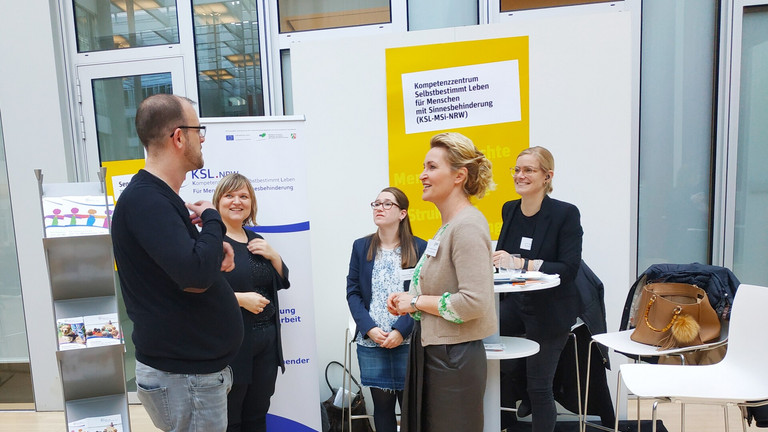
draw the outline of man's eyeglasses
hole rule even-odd
[[[528,166],[523,167],[515,166],[516,167],[510,168],[510,173],[514,175],[520,175],[521,173],[527,176],[529,176],[539,171],[540,171],[540,169]]]
[[[374,210],[379,209],[380,207],[384,209],[384,210],[388,210],[392,208],[392,206],[397,206],[399,209],[399,205],[393,202],[389,201],[379,202],[381,201],[375,201],[370,203],[371,208]]]
[[[178,126],[177,129],[197,129],[199,134],[200,138],[204,138],[206,134],[206,126]],[[169,136],[173,137],[175,132],[176,131]]]

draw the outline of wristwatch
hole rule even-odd
[[[416,304],[418,300],[419,296],[415,296],[411,299],[410,304],[416,311],[420,311],[417,306]]]

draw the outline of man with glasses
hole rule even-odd
[[[202,145],[205,133],[190,99],[159,93],[144,100],[136,112],[136,130],[147,154],[145,167],[134,176],[117,203],[112,223],[113,246],[126,310],[134,325],[132,339],[135,345],[137,393],[155,426],[164,431],[224,432],[227,426],[227,395],[232,383],[231,371],[228,365],[239,349],[243,332],[241,313],[233,292],[221,273],[234,267],[232,247],[222,240],[226,229],[218,213],[210,202],[185,203],[178,194],[188,171],[203,168]],[[199,232],[194,223],[202,227]]]

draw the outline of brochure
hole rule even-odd
[[[121,415],[119,414],[89,418],[88,432],[123,432]]]
[[[117,313],[112,313],[108,314],[92,315],[83,317],[83,321],[85,330],[86,342],[86,346],[89,347],[118,344],[122,343],[122,334],[119,327],[118,317]]]
[[[58,237],[92,235],[101,235],[109,233],[109,220],[114,208],[114,201],[112,197],[96,196],[65,196],[61,197],[43,197],[42,201],[44,214],[46,237]]]
[[[57,320],[59,350],[65,350],[119,344],[123,342],[121,329],[120,328],[117,313],[106,313],[108,314],[91,315],[80,317],[63,318]]]
[[[88,432],[87,419],[81,419],[70,422],[68,426],[68,430],[71,432]]]
[[[74,317],[70,318],[62,318],[57,320],[59,350],[65,350],[82,348],[86,348],[86,338],[84,330],[84,326],[83,317]]]
[[[69,423],[68,428],[70,432],[123,432],[122,423],[122,418],[120,414],[116,414],[107,416],[91,417],[76,420]]]

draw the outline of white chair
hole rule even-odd
[[[768,314],[765,309],[768,304],[768,287],[741,284],[737,291],[731,314],[727,353],[721,362],[709,365],[691,366],[644,364],[625,364],[620,366],[619,380],[624,382],[628,390],[639,397],[657,399],[652,412],[653,432],[656,430],[657,405],[659,401],[680,403],[683,408],[686,403],[723,405],[726,432],[728,429],[728,406],[737,406],[741,408],[768,404],[768,370],[765,366],[765,360],[768,356],[768,340],[760,334],[768,326]],[[742,418],[742,429],[746,432],[746,420]]]
[[[575,371],[578,411],[577,413],[564,412],[566,413],[558,412],[558,415],[571,416],[576,416],[578,421],[579,431],[583,430],[586,417],[586,408],[582,404],[582,395],[580,374],[579,361],[579,355],[577,337],[573,330],[585,324],[581,319],[577,319],[577,322],[571,327],[571,331],[568,336],[573,340],[575,365]]]
[[[352,389],[352,353],[354,349],[356,323],[350,314],[348,317],[348,325],[345,332],[345,345],[344,362],[344,373],[342,381],[343,385],[348,389]],[[350,397],[345,399],[348,401],[347,412],[350,413],[348,420],[348,431],[352,431],[352,421],[359,419],[368,419],[369,422],[373,420],[373,415],[351,415],[351,408],[353,397]],[[342,422],[342,431],[345,430]],[[362,386],[359,391],[363,391]]]
[[[729,325],[727,321],[721,321],[721,334],[717,340],[700,345],[662,350],[657,347],[633,341],[630,337],[634,330],[627,330],[593,335],[588,354],[584,406],[588,406],[589,391],[592,351],[592,344],[597,343],[603,345],[636,361],[650,358],[668,356],[679,356],[682,364],[686,364],[683,354],[693,352],[713,349],[728,343]],[[612,429],[584,420],[582,432],[586,430],[586,425],[608,431]],[[615,405],[616,417],[614,429],[618,430],[619,412],[619,404],[617,400]],[[638,431],[640,429],[640,407],[638,403],[637,412]],[[619,394],[621,382],[620,372],[617,381],[617,398]],[[684,429],[684,406],[681,406],[681,423]]]

